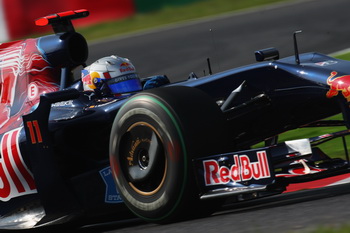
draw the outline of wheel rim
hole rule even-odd
[[[145,122],[137,122],[130,126],[122,137],[119,150],[120,150],[120,165],[125,178],[132,189],[140,195],[148,196],[157,193],[162,186],[163,186],[167,171],[166,154],[159,132],[151,125]]]

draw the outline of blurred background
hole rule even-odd
[[[49,1],[45,0],[1,0],[2,17],[3,21],[2,30],[1,41],[21,37],[35,33],[39,30],[33,23],[35,19],[52,13],[78,9],[89,9],[91,16],[77,22],[77,26],[85,26],[103,22],[121,19],[132,16],[138,12],[147,12],[156,10],[162,8],[163,5],[173,5],[186,4],[196,0],[152,0],[151,2],[142,0],[101,0],[97,1],[75,0],[53,0]]]
[[[208,74],[207,58],[211,58],[212,68],[214,73],[255,62],[254,51],[270,47],[276,47],[280,52],[280,57],[294,55],[292,36],[294,31],[300,30],[304,31],[298,37],[300,52],[318,52],[329,54],[349,47],[350,41],[349,31],[347,26],[350,22],[348,15],[350,1],[345,0],[192,0],[43,0],[0,0],[0,42],[40,36],[46,33],[53,33],[50,26],[41,27],[35,26],[34,20],[50,14],[72,10],[85,9],[89,10],[91,16],[73,21],[76,30],[88,40],[89,52],[87,65],[102,57],[114,54],[131,59],[141,77],[146,77],[159,74],[166,74],[173,81],[186,80],[190,73],[195,72],[200,77]]]
[[[235,66],[254,62],[253,55],[246,53],[248,47],[248,52],[251,53],[253,49],[260,48],[247,42],[257,42],[253,36],[255,29],[250,26],[264,30],[260,17],[268,16],[264,10],[276,5],[301,1],[299,0],[159,0],[101,0],[95,1],[85,0],[0,0],[0,42],[4,42],[31,37],[31,38],[41,36],[46,33],[52,33],[51,26],[39,27],[35,25],[35,20],[46,15],[72,10],[87,9],[90,13],[89,17],[72,21],[76,29],[89,41],[89,56],[87,65],[102,57],[113,54],[130,58],[135,65],[141,77],[145,77],[160,74],[166,74],[173,81],[186,79],[190,73],[194,72],[201,76],[207,72],[207,57],[212,58],[214,73]],[[258,23],[254,24],[248,11],[261,11],[263,15],[258,16]],[[242,19],[230,17],[238,14],[248,15]],[[294,29],[288,29],[288,38]],[[274,20],[269,13],[269,20]],[[270,21],[265,25],[270,27]]]
[[[87,36],[89,40],[89,33],[94,34],[91,38],[97,38],[123,32],[126,32],[168,23],[215,14],[267,3],[282,1],[283,0],[256,0],[248,1],[236,0],[232,1],[230,0],[99,0],[97,1],[85,0],[0,0],[0,42],[21,38],[49,30],[49,28],[38,28],[34,23],[35,19],[54,13],[72,10],[87,9],[90,11],[90,17],[73,22],[75,26],[84,28],[95,25],[99,25],[99,29],[95,28],[90,29]],[[180,13],[175,11],[180,9]],[[113,27],[112,22],[116,23]],[[110,23],[106,25],[103,23]]]

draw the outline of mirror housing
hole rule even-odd
[[[260,62],[263,61],[274,60],[278,60],[279,58],[279,51],[275,48],[271,47],[271,48],[262,49],[262,50],[255,51],[255,55],[256,61]]]

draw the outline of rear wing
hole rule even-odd
[[[53,14],[43,17],[40,18],[35,21],[36,26],[43,26],[52,25],[53,29],[56,34],[60,33],[69,32],[74,32],[75,30],[71,20],[85,17],[89,16],[89,11],[85,9],[80,9],[82,10],[69,11],[58,13]]]

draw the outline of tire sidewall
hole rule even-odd
[[[122,196],[125,203],[135,214],[144,219],[152,221],[161,221],[171,215],[176,210],[182,199],[187,180],[188,162],[187,155],[181,130],[175,115],[172,110],[156,98],[148,95],[140,95],[130,100],[120,109],[114,122],[111,134],[111,166],[114,178],[119,191]],[[125,133],[131,125],[137,122],[145,122],[153,126],[157,132],[164,146],[166,161],[166,173],[164,181],[157,192],[146,196],[140,194],[131,187],[120,165],[121,164],[119,150],[117,146]],[[172,195],[175,193],[179,195]]]

